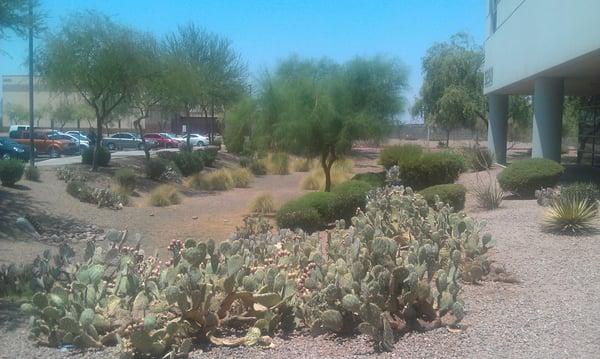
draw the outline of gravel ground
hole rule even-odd
[[[598,358],[600,351],[600,301],[600,273],[597,268],[600,261],[600,234],[576,238],[546,234],[540,231],[539,224],[543,209],[532,200],[506,200],[500,209],[493,211],[477,210],[472,199],[468,198],[467,209],[474,217],[487,222],[486,230],[492,234],[497,243],[491,254],[492,259],[502,264],[520,280],[518,284],[486,282],[479,285],[463,285],[463,296],[467,313],[463,323],[467,329],[457,334],[442,328],[426,333],[415,333],[399,338],[392,353],[374,353],[367,339],[362,336],[347,338],[294,336],[288,339],[274,338],[274,349],[208,347],[205,352],[199,350],[191,354],[192,358],[350,358],[358,357],[457,358]],[[104,358],[117,357],[114,348],[104,352],[75,353],[62,353],[53,349],[35,347],[26,338],[26,320],[16,314],[14,306],[0,305],[0,358]],[[469,186],[476,182],[477,175],[467,174],[459,181]]]

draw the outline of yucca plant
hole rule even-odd
[[[597,207],[595,203],[586,198],[580,196],[562,195],[553,202],[545,214],[543,225],[544,229],[549,232],[571,235],[576,235],[588,232],[593,228],[593,221],[597,214]]]
[[[499,208],[505,196],[505,194],[495,181],[491,181],[486,184],[481,184],[474,189],[475,196],[480,207],[490,210],[493,210]]]

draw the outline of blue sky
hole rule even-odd
[[[251,74],[255,74],[266,68],[271,68],[281,59],[293,53],[309,57],[327,57],[343,62],[357,55],[370,55],[383,54],[400,58],[409,69],[410,89],[406,95],[410,102],[418,92],[421,84],[421,59],[428,47],[437,41],[444,41],[456,32],[463,31],[470,33],[478,43],[484,42],[485,0],[212,0],[42,0],[43,7],[48,15],[48,26],[50,30],[56,29],[62,17],[76,10],[95,9],[109,15],[115,20],[144,31],[152,32],[161,37],[175,30],[179,24],[193,22],[229,38],[248,63]],[[0,75],[27,73],[23,65],[27,46],[26,41],[14,37],[8,40],[0,40],[0,48],[7,54],[0,54]]]

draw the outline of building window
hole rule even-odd
[[[490,22],[491,32],[493,35],[497,29],[497,10],[498,4],[501,0],[489,0],[489,10]]]

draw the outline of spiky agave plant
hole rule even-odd
[[[543,225],[545,230],[555,233],[574,235],[585,233],[593,228],[593,221],[597,214],[597,207],[595,203],[586,198],[580,196],[564,195],[552,202],[548,210],[546,211]]]

